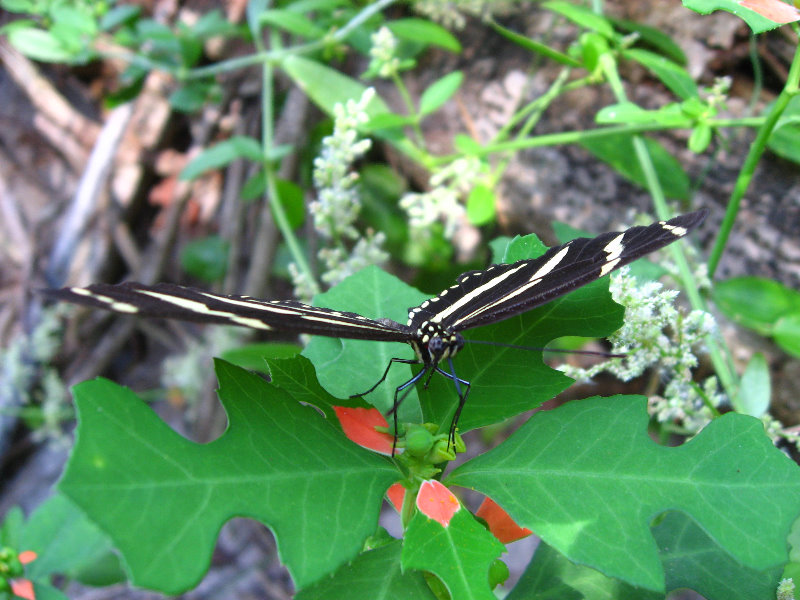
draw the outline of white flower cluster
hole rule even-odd
[[[58,334],[61,328],[60,317],[61,308],[43,309],[38,325],[29,336],[21,335],[13,340],[6,349],[0,349],[0,410],[20,411],[34,409],[37,425],[32,436],[35,441],[46,439],[58,444],[69,444],[62,430],[61,424],[72,417],[67,388],[51,362],[61,346],[61,338]]]
[[[385,239],[385,234],[368,232],[365,237],[354,227],[361,208],[357,186],[358,174],[352,170],[352,164],[369,150],[372,142],[368,139],[361,139],[358,129],[370,119],[365,109],[375,94],[375,90],[369,87],[358,101],[348,101],[345,105],[337,104],[334,109],[334,132],[323,140],[321,153],[314,161],[313,179],[317,192],[317,200],[311,204],[310,211],[313,216],[315,229],[320,233],[324,245],[317,254],[326,269],[320,279],[334,286],[352,273],[369,265],[386,261],[389,257],[382,249]],[[297,297],[307,301],[314,295],[316,285],[293,264],[289,266]],[[346,239],[352,242],[351,248],[344,244]]]
[[[794,591],[795,593],[795,584],[791,578],[785,578],[780,581],[776,591],[776,600],[794,600],[795,598]]]
[[[338,239],[343,236],[356,240],[360,235],[353,225],[360,211],[360,202],[356,186],[358,174],[352,171],[352,164],[371,148],[371,139],[360,139],[358,128],[368,122],[369,116],[365,110],[376,91],[372,88],[367,88],[358,102],[348,101],[346,105],[336,104],[334,108],[334,126],[333,133],[323,139],[321,154],[314,159],[313,183],[317,189],[317,201],[311,203],[310,210],[314,218],[315,228],[328,239]]]
[[[440,220],[444,226],[444,236],[450,240],[455,233],[458,225],[465,217],[465,208],[458,200],[477,183],[484,181],[487,172],[485,163],[476,157],[465,157],[457,159],[435,173],[430,178],[431,190],[421,193],[406,193],[398,203],[408,214],[411,239],[417,241],[428,240],[431,234],[431,225]]]
[[[243,332],[239,329],[234,327],[224,327],[217,326],[205,328],[201,338],[186,345],[186,350],[181,353],[172,354],[163,361],[161,375],[161,385],[167,389],[178,389],[190,407],[194,406],[208,388],[209,362],[212,357],[221,356],[224,352],[233,348],[242,347]],[[193,417],[190,411],[189,418]]]
[[[701,389],[693,383],[691,373],[698,363],[694,350],[696,346],[702,348],[704,337],[716,331],[716,322],[709,313],[696,310],[686,314],[675,307],[674,300],[679,292],[663,289],[659,282],[649,282],[639,285],[626,267],[611,277],[610,291],[614,300],[625,307],[625,318],[623,326],[609,338],[613,354],[624,354],[624,358],[613,358],[587,369],[564,365],[558,368],[576,380],[587,380],[601,372],[609,372],[625,382],[640,375],[650,368],[657,368],[664,385],[663,395],[650,398],[650,412],[661,422],[678,421],[689,434],[699,431],[712,417],[711,406],[719,406],[725,399],[715,377],[708,378]]]
[[[466,15],[483,16],[491,14],[508,13],[516,4],[511,0],[417,0],[414,4],[414,11],[424,15],[448,28],[455,29],[463,29],[466,23]]]
[[[394,35],[388,27],[383,26],[375,33],[371,37],[372,46],[369,53],[371,58],[371,62],[368,68],[368,73],[374,73],[383,78],[391,78],[399,72],[401,65],[400,59],[395,54],[397,47],[397,40]]]
[[[793,445],[800,450],[800,426],[786,427],[778,420],[769,414],[765,414],[760,418],[763,423],[767,434],[776,445],[781,439]]]

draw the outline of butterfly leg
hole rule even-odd
[[[460,378],[455,374],[455,370],[451,358],[448,358],[450,372],[444,371],[439,366],[433,367],[436,371],[454,382],[459,399],[459,402],[451,422],[448,439],[448,444],[455,448],[455,436],[457,424],[464,406],[471,387],[470,382]],[[462,394],[462,384],[465,388]]]
[[[365,391],[366,392],[351,395],[350,398],[355,398],[364,396],[369,394],[372,392],[385,381],[391,368],[395,363],[410,364],[417,364],[420,362],[415,359],[392,358],[386,368],[382,376],[372,387]]]
[[[394,395],[393,405],[388,414],[392,414],[394,421],[394,438],[392,450],[392,457],[395,453],[398,431],[398,419],[397,415],[400,404],[401,404],[413,388],[413,385],[417,382],[429,371],[430,367],[426,366],[411,378],[396,388]],[[404,391],[406,390],[401,397],[398,398],[399,394]],[[402,361],[406,359],[391,359],[394,360]]]

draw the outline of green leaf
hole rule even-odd
[[[631,102],[624,102],[607,106],[598,111],[595,117],[596,123],[605,124],[656,123],[667,127],[686,128],[691,126],[692,122],[683,111],[680,104],[674,103],[664,106],[658,110],[646,110]]]
[[[771,335],[778,320],[788,313],[800,310],[800,294],[771,279],[756,277],[738,277],[714,283],[712,296],[717,306],[725,316],[764,335]]]
[[[170,94],[168,100],[171,107],[180,112],[189,113],[195,112],[199,110],[208,102],[213,101],[214,97],[219,95],[219,88],[213,80],[190,80]],[[187,45],[181,44],[181,52],[187,49]]]
[[[796,357],[800,357],[800,311],[796,311],[783,316],[776,322],[773,334],[775,341],[782,349]]]
[[[191,26],[190,30],[191,34],[195,39],[204,40],[217,36],[230,36],[238,32],[238,27],[228,21],[220,9],[214,9],[201,16],[199,20]]]
[[[653,536],[658,545],[666,576],[666,589],[670,591],[688,587],[698,592],[707,600],[774,600],[776,587],[781,580],[781,566],[760,570],[751,568],[738,562],[721,548],[687,515],[669,511],[652,530]]]
[[[331,338],[315,336],[301,353],[315,365],[320,384],[331,394],[339,398],[344,398],[364,392],[376,384],[389,364],[390,359],[395,357],[409,359],[413,357],[413,352],[408,345],[389,342],[380,342]],[[375,267],[368,267],[351,276],[334,288],[314,298],[314,305],[354,312],[370,318],[389,318],[399,322],[406,322],[408,308],[417,305],[429,297]],[[363,399],[386,414],[392,406],[395,388],[411,378],[411,369],[409,365],[397,364],[392,367],[385,382]],[[400,421],[420,422],[421,416],[414,389],[401,405],[399,417]]]
[[[24,526],[25,517],[21,508],[17,506],[11,506],[3,516],[2,526],[0,526],[0,545],[10,547],[20,552],[25,550],[19,547],[21,534]]]
[[[479,153],[483,147],[476,139],[464,134],[456,134],[453,140],[454,148],[461,153],[470,155]]]
[[[495,216],[495,208],[496,198],[493,190],[487,186],[478,184],[472,188],[467,200],[467,216],[470,223],[477,226],[492,222]]]
[[[607,38],[595,32],[589,31],[581,34],[579,39],[580,43],[580,50],[584,68],[593,73],[597,68],[602,56],[609,54],[609,46]]]
[[[321,581],[301,591],[295,596],[295,600],[340,600],[344,598],[351,600],[376,600],[380,599],[405,600],[436,600],[421,572],[410,570],[403,572],[400,561],[402,544],[398,539],[379,548],[362,553],[349,563],[343,566],[331,577]]]
[[[565,17],[581,27],[596,31],[607,38],[612,38],[614,34],[613,28],[608,19],[583,6],[574,4],[564,1],[559,0],[542,3],[544,7]]]
[[[505,548],[474,516],[462,507],[451,519],[447,528],[417,511],[406,529],[402,553],[402,562],[404,569],[416,569],[432,572],[445,584],[450,593],[450,598],[497,600],[488,583],[489,567],[495,558],[499,557]]]
[[[700,154],[706,150],[711,141],[713,130],[709,124],[704,122],[696,125],[692,132],[688,142],[688,148],[696,154]]]
[[[295,357],[300,353],[301,347],[296,344],[268,342],[245,344],[222,352],[220,358],[239,367],[253,371],[269,374],[269,370],[266,359],[285,358]]]
[[[683,0],[683,5],[687,8],[701,14],[709,14],[717,10],[723,10],[734,14],[746,22],[753,32],[757,34],[777,28],[780,24],[770,20],[754,11],[743,6],[735,0]]]
[[[645,25],[636,21],[622,20],[621,19],[609,18],[610,22],[619,29],[638,34],[641,41],[655,48],[672,60],[680,65],[685,65],[687,62],[686,56],[681,48],[670,36],[659,29]]]
[[[768,141],[768,147],[774,152],[785,159],[790,160],[796,163],[800,163],[800,148],[796,141],[800,138],[800,95],[791,98],[783,114],[779,120]]]
[[[175,595],[197,584],[207,568],[221,524],[235,516],[247,516],[268,525],[275,535],[281,556],[298,588],[303,588],[358,555],[365,538],[375,530],[383,493],[398,476],[390,462],[353,444],[309,406],[304,406],[259,377],[219,360],[215,364],[220,385],[219,394],[230,423],[221,438],[206,444],[195,444],[174,432],[130,390],[101,379],[81,383],[74,391],[79,417],[78,439],[59,488],[108,533],[123,556],[133,583]]]
[[[413,18],[405,18],[387,22],[386,25],[396,37],[414,42],[423,42],[427,44],[435,45],[455,53],[461,52],[461,46],[458,40],[447,30],[441,26],[428,20]]]
[[[320,410],[332,425],[339,427],[338,418],[333,410],[333,406],[345,406],[368,407],[367,403],[360,398],[337,398],[327,392],[318,382],[313,365],[310,360],[301,355],[291,358],[267,358],[267,365],[273,385],[281,389],[299,402],[314,406]]]
[[[630,395],[574,401],[553,410],[537,413],[502,445],[460,466],[444,482],[476,489],[497,501],[520,526],[527,527],[571,560],[598,569],[606,575],[649,590],[665,591],[665,576],[655,541],[648,528],[653,517],[664,511],[682,510],[698,523],[722,550],[741,564],[760,572],[787,562],[786,537],[800,510],[800,472],[795,464],[771,444],[760,421],[733,412],[715,420],[689,442],[677,448],[657,446],[647,435],[648,419],[645,398]]]
[[[546,543],[540,541],[531,560],[519,581],[504,600],[527,600],[553,598],[561,600],[664,600],[664,595],[634,587],[605,575],[586,566],[574,564]]]
[[[100,21],[100,29],[104,31],[109,31],[114,28],[124,24],[129,24],[136,20],[141,15],[141,7],[129,5],[113,6],[106,14],[105,12]]]
[[[367,86],[325,65],[302,57],[292,53],[281,63],[288,76],[324,111],[332,117],[334,106],[338,103],[345,103],[349,100],[359,100]],[[366,108],[366,113],[373,117],[379,114],[392,112],[379,96],[375,94]]]
[[[735,406],[742,407],[742,412],[756,418],[763,416],[768,409],[771,396],[771,389],[769,371],[764,355],[756,352],[751,358],[741,378],[738,393],[738,403],[734,403]]]
[[[633,159],[636,155],[631,136],[620,134],[591,139],[584,139],[580,143],[595,156],[609,164],[626,178],[646,188],[646,181],[638,161]],[[652,160],[660,183],[667,197],[678,199],[688,199],[690,183],[688,177],[677,160],[658,142],[650,138],[643,138]]]
[[[110,574],[110,579],[105,585],[124,581],[124,575],[118,560],[112,553],[111,540],[67,498],[61,494],[55,494],[43,503],[32,513],[21,532],[20,537],[21,549],[37,552],[37,559],[26,567],[26,575],[33,580],[47,581],[49,577],[55,574],[65,575],[75,579],[87,570],[110,557],[115,565]]]
[[[188,163],[181,172],[180,179],[185,180],[191,180],[210,170],[219,169],[226,166],[235,160],[244,158],[256,162],[262,161],[264,157],[261,146],[255,139],[243,136],[234,136],[226,140],[218,143],[205,149]]]
[[[550,59],[560,64],[575,68],[583,66],[581,62],[566,54],[556,51],[545,44],[529,38],[504,27],[493,21],[491,25],[493,29],[509,40],[521,47]]]
[[[252,38],[257,39],[261,36],[261,25],[259,17],[271,4],[271,0],[251,0],[246,3],[246,18],[249,31]]]
[[[430,114],[439,108],[453,96],[461,85],[463,78],[463,73],[460,71],[455,71],[448,74],[431,84],[421,95],[419,111],[421,115]]]
[[[217,235],[211,235],[189,242],[181,249],[180,256],[181,267],[187,273],[208,283],[213,283],[221,280],[225,275],[228,264],[229,242]]]
[[[405,126],[413,124],[414,120],[412,117],[398,114],[383,113],[373,116],[365,126],[365,131],[375,131],[383,129],[392,129],[401,128]]]
[[[44,62],[61,62],[68,63],[74,58],[75,54],[50,32],[31,26],[33,27],[11,27],[6,30],[9,43],[17,50],[28,58]]]
[[[695,82],[684,68],[661,55],[642,49],[631,48],[623,51],[623,57],[639,62],[649,70],[674,93],[683,100],[698,96],[698,90]]]
[[[290,33],[312,39],[322,38],[325,34],[325,31],[316,26],[312,21],[300,13],[288,10],[273,9],[271,10],[266,10],[259,14],[259,25],[267,25],[287,31]]]

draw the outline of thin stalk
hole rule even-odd
[[[513,151],[541,147],[580,143],[585,140],[602,138],[608,136],[629,135],[648,132],[681,129],[689,129],[693,126],[691,120],[687,119],[685,123],[680,125],[673,123],[668,124],[652,123],[640,123],[603,127],[591,130],[560,132],[483,146],[475,149],[473,153],[477,156],[483,156],[499,152]],[[760,126],[765,120],[761,117],[738,119],[719,119],[707,121],[711,126],[716,128],[737,127],[749,127]],[[460,155],[444,155],[435,158],[429,163],[434,166],[451,162]]]
[[[273,123],[274,119],[273,104],[273,66],[269,63],[263,63],[262,68],[262,145],[265,157],[263,164],[266,182],[267,198],[277,226],[280,231],[297,267],[305,276],[307,281],[311,283],[316,294],[319,289],[308,262],[291,226],[278,194],[276,182],[276,175],[271,161],[265,158],[271,155],[271,151],[274,145],[274,138]]]
[[[800,81],[800,44],[796,49],[785,86],[771,108],[759,129],[755,140],[750,146],[748,154],[737,179],[722,222],[716,241],[709,258],[709,276],[713,277],[726,246],[739,211],[741,202],[749,186],[768,141],[777,123],[792,98],[800,92],[798,85]]]

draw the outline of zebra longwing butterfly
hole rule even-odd
[[[486,270],[461,273],[454,285],[409,311],[406,325],[387,319],[371,319],[355,313],[310,306],[296,301],[262,300],[246,296],[222,295],[170,284],[148,286],[133,282],[118,284],[94,284],[84,288],[71,287],[44,292],[52,298],[123,313],[152,317],[243,326],[268,331],[294,332],[340,338],[409,343],[416,354],[415,360],[392,358],[378,383],[361,395],[369,394],[383,382],[393,363],[422,364],[422,369],[395,390],[393,409],[396,429],[397,411],[403,392],[427,375],[426,384],[434,371],[455,382],[459,400],[450,426],[450,440],[454,439],[456,425],[469,393],[470,383],[455,374],[452,359],[464,345],[463,330],[501,321],[549,302],[682,237],[702,223],[708,211],[700,210],[668,220],[631,228],[623,232],[608,232],[593,238],[578,238],[549,250],[539,258],[489,266]],[[445,360],[450,370],[440,368]]]

